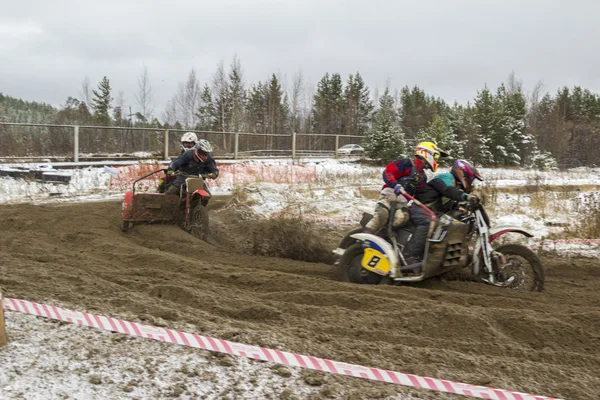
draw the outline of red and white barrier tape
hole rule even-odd
[[[600,242],[600,239],[555,239],[553,240],[543,240],[542,243],[548,242],[553,243],[581,243],[579,242],[588,243],[595,243]]]
[[[300,216],[300,218],[304,220],[308,220],[317,222],[332,223],[355,223],[357,219],[348,217],[344,218],[330,218],[318,217],[304,216]]]
[[[310,216],[299,214],[295,214],[289,211],[284,209],[272,214],[269,218],[274,218],[281,215],[288,215],[296,217],[303,220],[319,222],[328,223],[336,223],[340,224],[345,223],[352,223],[352,224],[356,223],[359,219],[350,217],[338,218],[334,218],[318,217]]]
[[[94,314],[63,309],[58,307],[10,298],[3,299],[3,305],[6,310],[20,312],[109,331],[217,352],[297,367],[395,384],[479,398],[499,400],[559,400],[553,398],[460,383],[351,364],[249,345],[164,328],[145,325],[120,319],[101,316]]]
[[[230,204],[225,206],[215,211],[216,215],[217,214],[221,213],[235,206],[236,204],[237,203],[232,203]]]

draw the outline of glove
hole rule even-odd
[[[164,172],[168,175],[173,175],[174,173],[174,171],[172,170],[167,170]]]
[[[466,199],[466,200],[470,205],[474,206],[478,204],[480,200],[479,199],[476,195],[471,194],[467,194]]]
[[[213,172],[209,173],[206,176],[211,179],[215,179],[217,178],[217,174]]]
[[[402,189],[403,189],[402,185],[398,184],[394,187],[394,193],[396,196],[400,196],[401,194]]]

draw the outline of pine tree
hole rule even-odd
[[[285,130],[285,122],[287,118],[287,108],[284,94],[279,81],[275,74],[272,74],[271,78],[265,90],[266,99],[266,107],[267,117],[265,121],[266,133],[275,134],[282,134]]]
[[[451,125],[448,118],[435,115],[431,123],[427,128],[420,131],[418,135],[418,141],[432,141],[438,145],[442,149],[450,153],[450,157],[452,160],[463,157],[463,143],[457,140],[455,132]],[[449,164],[449,160],[445,158],[440,160],[440,163],[444,163]]]
[[[254,85],[253,85],[249,92],[248,99],[246,106],[247,129],[251,132],[256,133],[266,133],[266,115],[267,113],[265,89],[261,81]]]
[[[214,108],[213,103],[211,90],[206,83],[201,92],[199,106],[197,114],[198,122],[198,129],[203,130],[213,130],[217,119]]]
[[[522,165],[524,157],[536,149],[535,143],[532,136],[526,132],[527,127],[526,108],[526,99],[520,90],[512,91],[507,91],[505,85],[501,84],[497,91],[496,102],[496,125],[491,136],[491,146],[496,164],[501,165]]]
[[[402,128],[405,133],[407,138],[414,139],[418,136],[419,131],[427,127],[432,122],[435,115],[446,116],[449,111],[448,105],[441,99],[426,95],[424,91],[417,86],[411,89],[404,87],[400,93],[400,115]]]
[[[454,137],[457,142],[456,146],[461,148],[456,157],[453,153],[450,157],[454,159],[461,157],[471,161],[473,158],[475,151],[473,144],[475,141],[477,129],[474,120],[474,109],[468,102],[466,106],[464,106],[455,103],[450,114],[449,121],[449,126],[452,130]]]
[[[236,55],[230,67],[229,78],[229,83],[228,81],[229,88],[228,93],[229,97],[228,102],[230,106],[229,119],[229,123],[228,123],[230,131],[234,132],[238,132],[242,130],[245,116],[245,108],[246,94],[244,86],[242,66]]]
[[[495,115],[496,116],[493,96],[486,86],[482,91],[478,92],[474,105],[474,111],[473,120],[475,124],[476,130],[471,144],[473,152],[472,161],[481,165],[487,166],[491,164],[495,161],[491,151],[491,138],[496,127]]]
[[[110,111],[111,109],[111,103],[113,99],[111,96],[111,89],[109,80],[105,75],[100,82],[97,90],[92,90],[92,108],[94,111],[94,120],[101,125],[110,125],[111,121]]]
[[[344,118],[344,113],[345,107],[343,93],[343,86],[341,76],[337,73],[332,74],[331,78],[327,72],[317,85],[317,90],[314,96],[313,103],[313,108],[312,112],[314,120],[314,124],[313,131],[318,134],[341,134]]]
[[[366,153],[372,158],[387,163],[392,161],[404,155],[406,147],[403,135],[394,105],[394,98],[390,95],[388,87],[379,99],[379,107],[375,113],[373,125],[367,136],[364,144]]]
[[[228,123],[230,119],[229,88],[228,80],[224,68],[222,60],[217,66],[217,71],[214,73],[212,83],[212,90],[213,106],[217,120],[216,126],[218,130],[225,132],[229,130]],[[224,146],[226,145],[225,140],[225,134],[224,137]]]
[[[364,135],[368,129],[374,107],[370,97],[369,89],[365,84],[360,74],[357,72],[355,76],[350,74],[344,91],[345,111],[344,134],[353,135]]]

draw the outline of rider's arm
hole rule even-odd
[[[206,163],[205,167],[205,171],[209,173],[211,173],[215,175],[213,179],[217,179],[215,178],[219,176],[219,171],[216,165],[216,163],[213,157],[209,156]]]
[[[403,177],[409,176],[412,169],[412,165],[409,159],[403,159],[399,160],[396,160],[388,164],[385,169],[383,173],[383,179],[385,183],[388,187],[394,188],[398,183],[402,184],[403,183],[398,181]]]
[[[436,178],[428,182],[428,184],[438,191],[441,195],[455,201],[463,201],[466,197],[466,193],[459,189],[455,187],[447,185],[441,178]]]
[[[182,166],[188,163],[193,159],[193,155],[191,151],[186,151],[181,155],[177,158],[169,163],[168,169],[171,170],[175,171],[179,170]]]

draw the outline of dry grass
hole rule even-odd
[[[304,261],[313,262],[333,263],[333,258],[330,245],[322,240],[322,236],[317,227],[313,222],[302,220],[299,216],[287,215],[284,214],[267,220],[259,221],[255,224],[256,233],[252,235],[252,247],[253,253],[273,257],[287,258]]]
[[[244,188],[234,188],[231,193],[232,198],[231,201],[238,204],[244,204],[248,206],[251,206],[257,204],[256,200],[250,198],[248,191]]]
[[[584,239],[595,239],[600,238],[600,202],[598,199],[594,199],[587,207],[583,208],[579,211],[579,216],[578,221],[573,230],[576,237]]]

